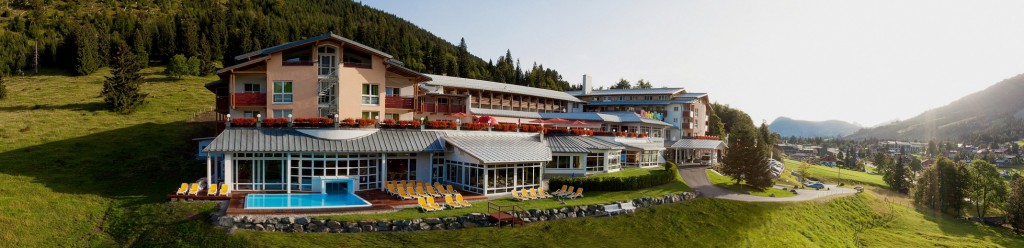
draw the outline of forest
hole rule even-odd
[[[410,68],[424,73],[439,74],[500,82],[562,91],[578,89],[577,85],[571,85],[555,70],[534,62],[526,68],[508,52],[495,60],[485,60],[469,53],[467,43],[464,39],[458,44],[453,44],[397,16],[351,1],[319,0],[190,0],[183,1],[163,0],[113,1],[88,0],[70,1],[46,0],[4,0],[0,17],[0,74],[19,75],[34,73],[39,69],[58,68],[76,75],[87,75],[109,64],[117,44],[126,42],[148,65],[164,65],[178,54],[202,60],[203,75],[211,73],[218,67],[235,64],[234,56],[267,47],[329,32],[349,38],[391,54]]]

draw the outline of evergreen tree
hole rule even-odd
[[[723,159],[722,173],[736,180],[737,184],[746,181],[746,184],[757,189],[763,189],[772,186],[770,166],[768,164],[767,145],[760,137],[759,131],[754,127],[750,121],[749,116],[746,116],[746,123],[737,125],[736,129],[730,132],[728,151]]]
[[[72,63],[72,68],[77,75],[87,75],[92,73],[99,69],[102,65],[102,60],[100,57],[100,53],[98,41],[98,35],[95,30],[91,25],[83,25],[78,27],[70,38],[69,46],[70,45],[74,55],[74,59]]]
[[[213,74],[216,70],[216,65],[214,65],[210,45],[204,33],[200,40],[200,57],[199,55],[200,66],[198,75],[204,76]]]
[[[7,91],[6,84],[4,80],[3,75],[4,74],[0,73],[0,100],[5,99],[7,96]]]
[[[971,203],[974,205],[977,217],[984,217],[989,209],[993,207],[997,207],[1002,204],[1007,194],[1007,182],[1001,178],[998,171],[995,166],[987,162],[980,160],[974,160],[969,169],[970,183],[967,196],[971,199]]]
[[[927,152],[930,156],[934,156],[937,155],[938,151],[938,148],[935,142],[933,141],[929,141],[928,143]]]
[[[898,158],[894,164],[892,160],[886,161],[884,166],[878,165],[883,175],[883,180],[888,184],[890,189],[897,192],[905,194],[909,193],[912,183],[912,178],[913,174],[909,167],[904,163],[904,159]]]
[[[1022,229],[1024,229],[1024,177],[1017,177],[1010,182],[1010,191],[1003,209],[1007,216],[1007,221],[1014,228],[1015,233],[1020,234]]]
[[[470,56],[467,45],[464,38],[460,38],[460,42],[458,46],[457,55],[459,67],[459,71],[455,76],[464,77],[468,77],[470,74],[470,67],[471,61]]]
[[[125,43],[120,43],[115,56],[112,61],[111,76],[106,77],[101,95],[111,111],[124,114],[132,113],[143,104],[147,94],[141,93],[142,76],[140,74],[141,65],[137,59],[136,55],[132,54],[131,50]]]
[[[631,84],[629,81],[622,78],[620,78],[620,79],[617,83],[610,87],[610,89],[628,89],[632,88]]]
[[[707,113],[709,113],[708,135],[716,136],[721,139],[725,139],[725,128],[721,118],[719,117],[711,106],[709,106]]]
[[[653,88],[653,87],[650,83],[650,82],[645,81],[642,79],[639,79],[635,88]]]
[[[969,178],[967,170],[962,164],[956,163],[944,157],[940,157],[936,162],[935,165],[930,167],[918,176],[917,183],[913,193],[913,197],[916,204],[949,214],[956,216],[960,216],[965,205],[963,200],[966,196],[966,191],[969,185]]]

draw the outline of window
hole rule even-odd
[[[379,105],[379,86],[375,84],[363,84],[362,89],[362,104],[367,105]]]
[[[337,55],[336,48],[332,46],[325,45],[317,48],[317,51],[319,59],[319,66],[318,75],[323,76],[333,76],[337,67]]]
[[[438,98],[437,101],[438,104],[448,104],[449,100],[448,102],[449,99],[445,98]]]
[[[386,96],[399,96],[400,94],[400,88],[388,87],[386,87],[385,94],[386,92]]]
[[[273,116],[271,117],[278,118],[286,118],[290,115],[292,114],[292,110],[288,109],[276,109],[278,110],[273,110]]]
[[[624,96],[619,96],[618,99],[618,101],[623,101],[624,100]]]
[[[399,120],[399,114],[389,113],[391,114],[385,114],[385,119]]]
[[[352,49],[345,49],[343,52],[343,61],[346,67],[354,67],[371,68],[371,56],[368,54],[359,52]]]
[[[292,91],[293,93],[292,83],[291,81],[274,81],[273,102],[276,103],[292,103],[293,98]]]
[[[250,93],[255,92],[261,92],[261,85],[259,84],[246,83],[245,85],[244,83],[244,92]]]
[[[644,100],[653,100],[653,96],[644,96]]]
[[[582,168],[581,162],[582,162],[580,158],[576,156],[553,156],[551,162],[546,165],[546,168],[559,169],[578,169]]]
[[[679,111],[679,106],[674,106],[673,109],[673,111]]]
[[[362,118],[367,119],[375,119],[379,116],[379,112],[373,111],[366,111],[362,112]]]
[[[312,50],[307,48],[308,49],[300,49],[292,51],[285,52],[283,55],[282,65],[313,65],[312,58]]]
[[[599,101],[599,97],[592,97],[592,101]]]
[[[606,102],[611,100],[611,97],[609,96],[605,96],[603,99],[603,101],[607,101]]]
[[[258,111],[244,111],[243,113],[243,117],[248,118],[255,118],[261,113]]]

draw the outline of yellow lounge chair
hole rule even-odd
[[[396,189],[394,184],[386,184],[385,187],[387,193],[392,195],[396,195],[397,194]]]
[[[530,191],[531,195],[536,197],[537,198],[547,198],[549,197],[543,194],[540,194],[537,188],[531,188]]]
[[[564,196],[566,198],[574,199],[575,198],[583,197],[583,188],[577,188],[577,192],[576,193]]]
[[[429,184],[425,186],[426,188],[426,192],[433,197],[441,197],[444,195],[439,193]]]
[[[552,195],[559,195],[564,193],[568,191],[567,190],[568,185],[562,185],[562,187],[558,190],[555,191],[550,194]]]
[[[231,190],[230,189],[227,184],[222,184],[220,185],[219,194],[221,196],[229,196]]]
[[[548,198],[554,197],[554,195],[548,193],[542,188],[538,188],[538,193],[543,196],[543,197]]]
[[[473,205],[469,203],[470,202],[464,200],[463,196],[461,194],[457,194],[456,196],[455,194],[456,200],[462,207],[469,207]]]
[[[189,186],[187,183],[182,183],[179,188],[176,192],[176,195],[183,195],[187,193]]]
[[[407,185],[406,190],[406,191],[410,196],[417,197],[428,197],[425,195],[421,194],[417,192],[415,187],[411,185]]]
[[[521,196],[523,196],[531,200],[537,199],[539,198],[531,194],[529,190],[524,188],[524,189],[521,190]]]
[[[433,186],[437,189],[438,193],[445,194],[453,194],[450,192],[446,191],[443,185],[442,186],[439,182],[435,182],[434,181]]]
[[[397,188],[396,193],[396,195],[400,198],[404,200],[413,199],[414,197],[410,196],[412,195],[407,194],[404,188]]]
[[[524,201],[529,200],[529,199],[523,196],[521,196],[519,191],[518,190],[514,190],[510,193],[512,193],[512,197],[516,200],[520,201]]]
[[[201,189],[198,183],[194,183],[190,185],[190,188],[188,192],[186,193],[189,195],[198,195],[198,193],[200,190]]]
[[[207,195],[210,196],[216,196],[218,192],[218,184],[211,184],[208,190],[207,191]]]
[[[434,208],[439,210],[443,210],[444,208],[436,203],[434,198],[432,197],[427,197],[426,200],[428,205],[429,205]]]
[[[569,186],[567,191],[557,194],[554,196],[562,197],[566,195],[571,194],[575,189],[575,187],[573,186]]]
[[[435,211],[438,209],[436,209],[431,206],[427,204],[424,198],[417,198],[417,203],[418,201],[419,206],[423,211],[428,212]]]
[[[452,185],[446,185],[446,187],[447,191],[451,194],[458,194],[456,195],[461,194],[456,190],[454,189]]]
[[[432,196],[426,193],[422,185],[418,185],[416,188],[416,193],[419,195],[426,197],[432,197]]]
[[[454,201],[453,200],[451,195],[444,195],[445,202],[450,206],[454,207],[455,208],[459,208],[463,207],[462,205]]]

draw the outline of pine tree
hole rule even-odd
[[[101,67],[102,63],[98,41],[98,35],[95,30],[91,25],[85,25],[78,27],[70,38],[70,45],[75,56],[72,65],[74,70],[77,75],[87,75],[93,73]]]
[[[457,55],[459,67],[459,70],[456,76],[463,77],[467,77],[470,75],[471,61],[470,56],[467,45],[464,38],[461,38],[458,46]]]
[[[0,100],[5,99],[7,95],[7,91],[6,84],[3,77],[2,73],[0,73]]]
[[[144,103],[147,94],[141,93],[142,75],[139,73],[141,66],[136,55],[132,54],[131,50],[126,44],[120,43],[112,63],[112,75],[107,77],[104,83],[104,87],[101,95],[111,111],[124,114],[128,114],[133,112]]]
[[[609,88],[612,89],[629,89],[633,87],[629,81],[622,78],[620,78],[620,80],[614,85]]]

